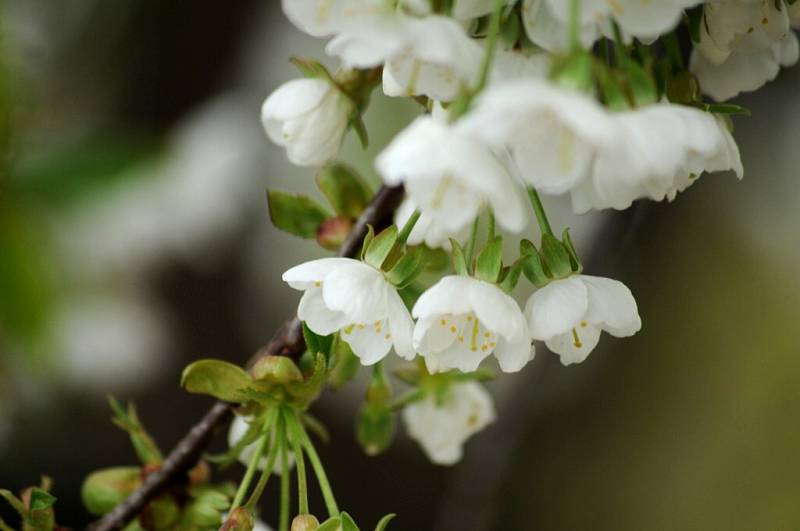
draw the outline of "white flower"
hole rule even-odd
[[[791,15],[783,1],[767,0],[727,0],[707,3],[704,8],[704,20],[700,28],[700,39],[692,53],[690,69],[697,77],[703,91],[718,101],[729,99],[742,92],[756,90],[776,77],[781,67],[790,66],[797,62],[800,51],[797,38],[790,29]]]
[[[553,281],[533,294],[526,303],[525,312],[533,338],[545,341],[549,349],[560,355],[561,362],[566,365],[583,362],[598,343],[601,331],[605,331],[617,337],[630,337],[640,330],[641,322],[636,303],[629,289],[622,283],[612,279],[583,275],[575,275],[567,278]]]
[[[504,81],[492,86],[478,100],[474,110],[463,118],[463,129],[483,141],[496,146],[508,146],[524,180],[543,193],[558,194],[565,192],[587,177],[596,153],[611,146],[617,137],[616,126],[606,110],[592,98],[582,93],[556,86],[546,80],[530,79]]]
[[[424,358],[429,371],[433,373],[456,369],[465,372],[475,371],[486,357],[494,354],[503,372],[515,372],[521,370],[534,356],[530,333],[525,319],[516,301],[495,285],[469,277],[451,275],[443,278],[420,296],[412,311],[414,317],[418,319],[414,331],[414,346]]]
[[[618,130],[614,145],[596,153],[592,176],[571,189],[573,209],[580,214],[592,209],[627,209],[637,198],[648,198],[655,200],[674,199],[675,195],[689,186],[704,172],[732,170],[741,178],[743,170],[738,149],[723,120],[711,114],[686,106],[662,103],[613,114]]]
[[[328,335],[338,331],[342,340],[349,344],[355,355],[359,357],[364,365],[372,365],[385,357],[393,345],[398,355],[409,360],[414,358],[415,354],[412,344],[413,320],[396,290],[377,269],[357,260],[346,258],[323,258],[295,266],[284,273],[282,277],[292,288],[304,291],[298,309],[298,316],[314,332],[321,335]]]
[[[428,116],[418,118],[395,138],[392,142],[376,159],[376,166],[384,181],[391,185],[404,183],[407,194],[422,213],[430,218],[431,222],[451,236],[457,235],[472,222],[485,206],[492,208],[499,224],[510,231],[519,232],[527,225],[527,214],[524,193],[490,149],[481,142],[462,133],[458,125],[448,125]]]
[[[551,6],[549,0],[524,0],[522,8],[522,21],[527,35],[534,43],[551,52],[565,52],[568,48],[568,27],[566,19],[559,18]],[[582,45],[586,48],[590,47],[600,35],[599,29],[596,21],[591,19],[581,19],[580,38]]]
[[[409,436],[418,441],[432,462],[443,465],[451,465],[460,460],[463,454],[463,444],[474,434],[480,431],[496,419],[496,413],[490,394],[479,384],[474,382],[452,383],[439,404],[435,396],[429,394],[423,401],[412,403],[404,408],[402,415]]]
[[[321,166],[332,160],[337,154],[354,108],[349,98],[326,80],[315,78],[304,78],[287,82],[274,91],[266,100],[262,108],[262,122],[269,138],[278,145],[285,147],[289,161],[300,166]]]
[[[292,23],[303,31],[313,36],[320,37],[334,35],[350,29],[373,24],[382,19],[390,19],[394,15],[390,3],[385,0],[282,0],[283,11]]]
[[[228,434],[228,445],[232,448],[242,439],[250,428],[251,417],[246,418],[237,415],[232,422]],[[237,458],[244,466],[248,466],[257,448],[258,442],[254,442],[244,447]],[[280,455],[279,454],[274,463],[272,472],[280,475],[282,472],[282,468]],[[269,447],[267,447],[264,455],[257,465],[259,470],[264,470],[267,463],[267,455],[269,452]],[[294,466],[294,457],[293,452],[289,449],[287,462],[290,468]]]
[[[444,227],[437,225],[436,221],[428,214],[421,214],[406,242],[410,245],[415,245],[424,244],[431,248],[442,248],[449,251],[451,247],[448,239],[452,237],[457,240],[462,241],[468,236],[468,230],[466,227],[456,234],[451,234]],[[397,210],[395,216],[395,224],[399,227],[403,227],[416,209],[412,199],[406,198],[401,204]]]

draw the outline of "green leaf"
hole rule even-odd
[[[228,402],[240,402],[243,396],[242,391],[253,386],[254,382],[248,373],[238,366],[222,360],[206,359],[192,363],[185,368],[182,375],[181,383],[184,388],[191,393],[206,394]]]
[[[498,280],[502,267],[502,261],[503,243],[502,236],[496,236],[493,240],[486,245],[477,256],[475,273],[477,278],[493,284]]]
[[[47,509],[53,506],[57,500],[56,497],[44,490],[35,487],[31,489],[30,500],[30,510],[40,510]]]
[[[425,259],[426,253],[422,247],[415,247],[405,253],[402,257],[392,268],[387,275],[387,279],[393,284],[399,288],[405,287],[417,277],[422,272],[425,267]]]
[[[452,258],[454,271],[459,275],[466,276],[469,274],[465,255],[463,250],[459,243],[454,238],[449,238],[452,248]]]
[[[277,228],[303,238],[314,238],[321,224],[329,217],[329,213],[317,202],[307,197],[270,189],[268,193],[268,202],[270,217],[273,224]]]
[[[14,509],[20,516],[24,516],[27,512],[27,509],[21,500],[15,496],[12,492],[6,489],[0,489],[0,494]]]
[[[81,489],[81,497],[84,505],[91,514],[98,515],[106,514],[123,501],[135,490],[141,485],[141,469],[137,467],[117,467],[100,470],[92,473],[85,480]]]
[[[385,531],[386,528],[391,520],[397,516],[394,514],[387,514],[379,521],[375,529],[375,531]]]
[[[572,273],[572,268],[569,254],[562,243],[558,241],[555,237],[549,234],[545,234],[542,238],[542,255],[549,271],[553,274],[554,278],[563,278]]]
[[[374,238],[370,243],[365,254],[365,262],[371,265],[377,269],[380,269],[384,262],[391,252],[397,240],[398,234],[398,228],[394,225],[390,225]]]
[[[315,531],[336,531],[342,526],[342,522],[340,518],[332,517],[322,523]]]
[[[317,173],[316,178],[317,185],[322,193],[327,199],[334,210],[338,215],[353,218],[358,218],[368,204],[372,195],[370,190],[356,170],[349,166],[341,163],[336,163],[325,167]]]
[[[108,399],[110,406],[115,414],[115,417],[111,419],[114,424],[128,433],[135,451],[141,462],[146,465],[155,465],[159,464],[164,460],[160,450],[155,442],[140,422],[134,403],[129,403],[127,412],[113,396],[109,396]]]
[[[348,513],[342,512],[340,516],[341,520],[342,531],[360,531],[358,527]]]
[[[332,348],[335,334],[324,336],[317,334],[310,329],[304,321],[302,324],[303,335],[308,351],[312,353],[316,358],[316,354],[321,353],[328,359],[330,359],[332,352]]]

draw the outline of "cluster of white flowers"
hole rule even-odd
[[[404,185],[406,198],[394,221],[409,229],[398,249],[401,255],[407,244],[442,248],[456,256],[463,252],[458,244],[469,238],[465,267],[432,283],[408,308],[382,258],[378,263],[346,258],[326,258],[295,266],[282,276],[290,286],[304,292],[297,313],[311,331],[320,335],[338,334],[365,366],[378,363],[393,349],[406,361],[421,355],[428,373],[473,372],[493,354],[503,372],[519,372],[534,356],[533,341],[543,341],[567,365],[584,361],[604,331],[616,337],[631,337],[642,325],[631,290],[616,280],[585,275],[570,242],[555,240],[537,194],[570,195],[574,212],[628,208],[636,199],[672,200],[705,173],[732,170],[740,179],[744,171],[726,112],[736,112],[737,106],[705,103],[697,89],[720,101],[760,86],[798,58],[798,42],[789,25],[800,20],[800,4],[776,0],[614,0],[456,0],[447,2],[416,0],[283,0],[283,10],[297,27],[313,36],[330,38],[325,51],[341,60],[343,76],[320,69],[309,79],[291,81],[275,91],[264,104],[262,117],[268,134],[299,165],[322,166],[334,159],[348,126],[357,127],[365,101],[349,72],[378,72],[385,95],[413,97],[430,111],[412,122],[378,156],[374,165],[386,185]],[[495,417],[490,399],[478,384],[459,381],[444,396],[428,397],[405,408],[404,417],[411,433],[437,463],[457,461],[464,440]],[[478,218],[484,215],[503,229],[518,234],[528,225],[528,193],[543,234],[541,254],[535,247],[515,264],[487,277],[471,264]],[[520,267],[537,288],[523,309],[511,295]],[[686,70],[675,30],[685,20],[696,41]],[[658,76],[651,70],[661,47],[650,44],[672,36]],[[600,58],[580,49],[601,48]],[[581,71],[593,80],[582,83]]]

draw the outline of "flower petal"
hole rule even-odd
[[[535,347],[532,343],[530,337],[525,338],[512,342],[500,337],[494,352],[502,371],[508,373],[518,372],[528,363],[533,360],[535,353]]]
[[[469,287],[473,279],[464,276],[450,275],[444,277],[420,296],[412,310],[412,315],[416,318],[422,319],[443,314],[450,314],[454,315],[465,314],[471,310],[469,294]]]
[[[341,339],[347,342],[353,352],[360,360],[363,365],[372,365],[383,359],[388,353],[392,346],[392,342],[391,337],[388,331],[388,324],[385,320],[378,323],[368,324],[352,325],[345,328],[341,335]]]
[[[586,314],[586,319],[589,323],[598,325],[604,330],[617,337],[625,337],[632,336],[641,329],[641,321],[636,302],[629,288],[617,280],[600,277],[581,275],[579,278],[586,284],[589,304]]]
[[[324,281],[325,277],[334,270],[339,267],[356,261],[349,258],[323,258],[307,262],[293,267],[283,273],[282,280],[287,283],[293,288],[299,290],[305,290],[314,287],[316,283],[320,283]]]
[[[298,306],[298,318],[305,323],[315,333],[321,335],[329,335],[339,330],[350,322],[344,313],[331,310],[325,305],[322,294],[322,288],[311,288],[304,293]]]
[[[370,266],[356,260],[351,260],[346,264],[338,267],[327,276],[322,286],[325,303],[330,309],[343,312],[348,318],[351,323],[371,323],[385,319],[389,315],[387,292],[391,289],[381,273]]]
[[[587,289],[582,281],[573,276],[568,278],[554,281],[533,293],[526,303],[525,312],[533,339],[548,340],[555,336],[562,334],[579,325],[588,308],[588,298]]]
[[[598,344],[601,330],[598,326],[590,325],[576,328],[577,341],[572,330],[554,337],[545,342],[548,348],[553,352],[559,355],[561,363],[566,366],[577,363],[583,362]]]

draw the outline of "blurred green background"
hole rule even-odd
[[[165,449],[173,445],[210,403],[178,388],[181,367],[200,356],[244,361],[294,309],[296,295],[278,280],[282,270],[320,253],[314,245],[277,232],[268,223],[264,190],[269,187],[312,192],[312,172],[292,167],[264,135],[258,118],[261,101],[279,84],[298,75],[287,61],[291,55],[322,55],[321,43],[299,33],[283,17],[278,2],[239,1],[230,5],[202,1],[114,0],[6,0],[2,5],[2,66],[0,136],[6,153],[0,173],[0,486],[14,490],[37,482],[40,472],[54,476],[59,522],[79,529],[90,520],[79,500],[79,483],[94,468],[136,462],[125,435],[110,424],[105,394],[137,401],[142,419]],[[753,116],[734,120],[747,176],[709,175],[671,204],[638,203],[631,211],[574,218],[560,199],[547,202],[559,225],[573,225],[580,250],[592,256],[589,273],[613,276],[632,286],[645,324],[639,336],[623,341],[607,338],[585,364],[564,369],[542,346],[535,362],[520,374],[491,383],[501,419],[468,444],[465,461],[450,470],[434,467],[402,433],[387,455],[367,459],[356,445],[352,427],[364,383],[327,397],[315,408],[335,436],[322,453],[341,504],[361,521],[373,522],[388,511],[399,513],[392,530],[790,530],[800,529],[800,390],[800,329],[794,321],[800,296],[799,175],[800,71],[793,69],[742,102]],[[414,106],[377,97],[367,117],[372,143],[366,154],[349,137],[341,158],[354,161],[377,186],[369,159],[413,116]],[[272,502],[263,505],[265,519],[274,523]]]

